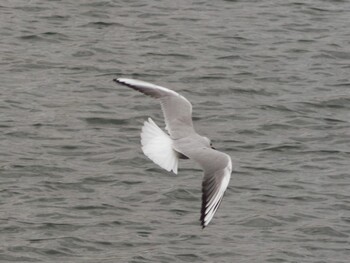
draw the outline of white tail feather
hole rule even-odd
[[[172,147],[172,139],[162,130],[157,126],[150,117],[147,121],[144,122],[144,126],[142,127],[141,140],[142,147],[143,153],[155,163],[161,167],[168,171],[172,171],[177,175],[178,163],[178,155],[176,151]]]

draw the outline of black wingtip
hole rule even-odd
[[[112,80],[115,81],[113,82],[119,83],[119,80],[116,78]]]
[[[202,200],[201,211],[201,215],[199,220],[201,223],[202,228],[203,230],[206,226],[205,224],[205,220],[206,212],[205,214],[207,199],[206,192],[204,191],[205,185],[205,181],[203,181],[202,184]]]
[[[202,207],[201,216],[199,220],[202,227],[202,230],[206,227],[205,222],[205,213],[203,209]]]

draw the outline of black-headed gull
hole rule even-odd
[[[176,92],[172,90],[146,82],[132,79],[122,78],[114,79],[114,82],[122,84],[159,100],[164,114],[166,129],[169,134],[160,129],[151,118],[145,121],[141,134],[141,143],[144,154],[161,167],[168,171],[172,171],[177,174],[179,159],[191,159],[198,163],[204,171],[202,186],[202,204],[200,221],[203,228],[207,226],[212,219],[221,202],[230,180],[232,169],[232,164],[230,156],[213,148],[209,139],[196,133],[192,121],[192,105],[188,100]]]

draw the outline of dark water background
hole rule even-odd
[[[266,1],[119,1],[115,0],[39,1],[1,0],[0,5],[0,224],[0,262],[168,262],[349,262],[350,253],[350,2],[346,0]],[[141,153],[139,133],[143,122],[149,115],[159,124],[164,124],[158,103],[138,93],[113,83],[111,79],[121,76],[141,79],[172,88],[188,98],[193,104],[196,129],[213,140],[215,147],[232,156],[234,169],[231,181],[223,202],[211,225],[202,232],[199,224],[201,172],[191,161],[182,161],[179,174],[175,176],[159,168]]]

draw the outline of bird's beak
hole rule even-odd
[[[216,150],[216,148],[212,146],[210,147],[215,150]]]

